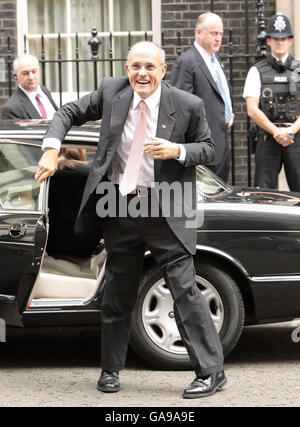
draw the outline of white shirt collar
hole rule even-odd
[[[35,99],[36,95],[39,94],[43,97],[43,93],[44,94],[39,84],[39,87],[38,85],[37,91],[29,91],[25,89],[19,84],[20,85],[18,85],[21,90],[31,99]]]
[[[134,95],[132,104],[132,108],[135,109],[136,109],[138,105],[141,100],[144,100],[148,108],[152,111],[156,108],[160,101],[161,93],[161,83],[156,90],[155,92],[154,92],[148,97],[144,99],[142,98],[134,91]]]
[[[195,48],[196,48],[203,57],[209,60],[210,60],[212,56],[213,55],[208,52],[195,40],[194,43]]]
[[[284,64],[289,56],[289,53],[286,54],[282,57],[284,58],[281,58],[282,63]],[[278,62],[280,59],[276,57],[276,56],[272,54],[272,55]]]

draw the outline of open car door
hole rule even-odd
[[[41,150],[40,145],[23,141],[16,142],[16,140],[0,139],[0,318],[7,325],[22,326],[22,313],[26,308],[33,287],[40,269],[43,254],[47,238],[47,213],[48,181],[40,185],[34,178],[38,162],[41,156]]]

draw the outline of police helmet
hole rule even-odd
[[[268,23],[267,31],[266,35],[267,37],[280,38],[293,37],[291,25],[289,20],[286,16],[281,13],[277,13],[277,14],[271,17]]]

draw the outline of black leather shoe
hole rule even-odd
[[[100,377],[97,384],[97,388],[99,391],[106,392],[118,392],[120,389],[119,377],[119,373],[116,371],[109,372],[104,370],[102,370]]]
[[[212,395],[219,389],[224,386],[227,382],[224,371],[220,371],[220,372],[212,374],[208,376],[204,379],[201,377],[196,377],[194,381],[184,390],[182,397],[185,398],[198,398],[207,397]]]

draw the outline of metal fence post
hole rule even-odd
[[[97,36],[97,30],[94,26],[91,31],[92,36],[88,42],[91,48],[91,58],[93,62],[94,78],[94,89],[96,90],[98,85],[97,72],[97,63],[98,57],[99,47],[102,43]]]

